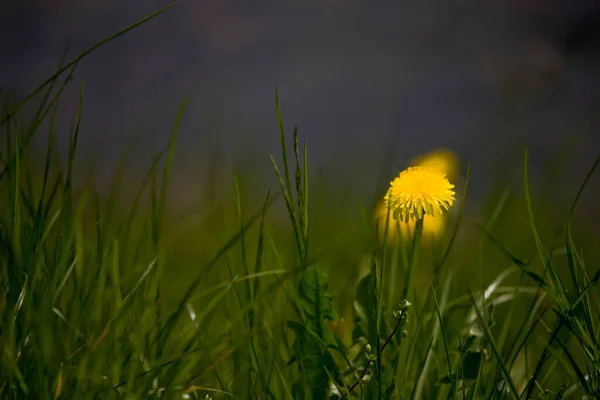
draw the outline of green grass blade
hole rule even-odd
[[[571,276],[573,286],[575,294],[571,297],[577,296],[570,304],[571,309],[575,311],[576,304],[582,301],[583,317],[594,336],[595,322],[596,318],[593,313],[591,304],[587,294],[590,288],[594,287],[597,279],[594,279],[582,290],[580,281],[578,275],[579,258],[576,252],[572,238],[572,217],[576,206],[584,190],[593,174],[600,163],[600,157],[598,157],[588,172],[576,195],[569,212],[565,237],[565,243],[568,265]],[[586,268],[582,268],[584,279],[588,278]],[[599,278],[600,275],[596,274]]]
[[[458,233],[462,219],[466,202],[466,196],[469,185],[471,166],[471,161],[468,165],[461,203],[456,224],[455,224],[451,238],[439,262],[437,263],[432,282],[431,288],[429,289],[427,297],[424,303],[420,309],[419,315],[424,315],[426,309],[430,306],[433,296],[432,291],[436,288],[444,267],[449,257]],[[410,349],[407,356],[407,364],[412,366],[412,358],[416,350],[414,344]],[[416,337],[421,336],[421,330],[425,324],[419,323],[415,332]],[[406,369],[405,379],[407,379],[410,368]]]
[[[270,189],[267,194],[263,205],[259,228],[259,232],[257,242],[257,248],[255,264],[254,271],[255,274],[261,274],[262,272],[263,259],[264,245],[264,239],[265,219],[266,213],[271,195]],[[259,279],[255,280],[253,289],[254,297],[259,292],[260,286]]]
[[[523,392],[523,396],[522,396],[524,400],[529,400],[533,394],[533,390],[544,367],[551,357],[550,347],[553,346],[554,341],[556,340],[563,325],[563,321],[559,320],[555,325],[547,344],[544,349],[537,363],[534,371]]]
[[[486,236],[493,245],[515,265],[518,267],[541,287],[552,296],[556,295],[553,288],[538,274],[528,267],[528,262],[523,261],[504,245],[492,234],[486,230],[483,226],[476,222],[475,223],[476,227]]]
[[[162,14],[172,8],[183,2],[183,0],[171,4],[132,24],[116,33],[109,36],[93,45],[88,49],[83,51],[81,54],[61,68],[35,89],[22,100],[14,107],[10,110],[8,110],[4,117],[0,118],[0,124],[4,123],[9,118],[17,112],[30,100],[63,73],[73,66],[79,63],[80,61],[99,48],[125,34],[141,25]]]
[[[304,171],[303,175],[304,189],[304,195],[303,197],[304,201],[302,210],[304,215],[304,226],[305,238],[304,236],[305,241],[304,245],[305,251],[305,259],[309,258],[308,257],[308,246],[309,236],[308,232],[309,226],[309,184],[308,163],[307,148],[306,141],[304,141],[303,152],[303,157]]]
[[[178,307],[166,321],[165,328],[158,339],[164,342],[170,337],[176,321],[178,320],[190,298],[196,290],[198,286],[203,280],[206,274],[207,274],[216,266],[218,261],[240,240],[240,233],[238,232],[227,241],[217,252],[210,261],[206,263],[200,275],[192,281],[179,303]],[[243,230],[245,231],[257,221],[263,213],[262,207],[261,210],[250,217],[244,225]],[[277,195],[268,202],[268,207],[276,201]]]
[[[446,359],[448,368],[449,376],[451,380],[451,384],[452,398],[456,399],[456,388],[455,377],[452,369],[452,365],[447,341],[443,322],[442,315],[440,311],[439,306],[436,295],[434,290],[433,295],[434,303],[436,312],[440,326],[440,331],[445,352]]]
[[[528,152],[526,148],[524,155],[524,174],[523,178],[525,198],[529,221],[539,255],[545,270],[550,273],[555,286],[552,295],[557,299],[557,294],[564,295],[565,293],[565,289],[561,279],[553,265],[549,254],[542,244],[535,222],[530,195],[528,172]]]
[[[489,327],[483,316],[475,299],[471,293],[471,301],[484,332],[487,340],[490,345],[492,352],[496,358],[505,380],[505,382],[515,399],[519,399],[520,397],[515,385],[511,378],[509,370],[499,350],[496,345]]]
[[[36,223],[37,227],[41,232],[42,226],[42,221],[44,214],[44,204],[51,164],[52,154],[52,146],[54,142],[55,128],[56,118],[58,107],[55,105],[54,110],[50,124],[50,131],[48,141],[46,148],[46,152],[44,169],[41,192],[37,208],[37,214]],[[50,208],[50,204],[48,204],[48,209]]]
[[[591,395],[592,393],[589,387],[588,382],[584,374],[579,367],[573,356],[569,350],[562,342],[560,339],[557,339],[556,342],[566,356],[572,369],[576,376],[580,385],[585,391],[587,393]]]
[[[15,169],[13,179],[12,206],[11,218],[12,228],[12,233],[14,244],[15,253],[17,254],[20,260],[21,254],[21,212],[20,207],[21,203],[20,192],[20,159],[19,155],[20,151],[19,146],[19,139],[18,134],[15,134]]]
[[[284,171],[284,175],[282,176],[273,157],[271,155],[271,161],[279,181],[294,230],[294,233],[299,254],[300,260],[306,268],[306,260],[304,256],[305,253],[303,235],[301,231],[302,223],[298,221],[299,215],[296,211],[296,207],[293,200],[293,193],[289,169],[289,165],[287,153],[287,149],[285,137],[285,132],[280,107],[278,91],[276,90],[275,96],[276,98],[276,111],[279,129]],[[297,130],[295,134],[297,137]]]
[[[282,177],[279,169],[273,157],[271,155],[271,162],[279,182],[282,193],[284,197],[285,202],[292,224],[297,247],[299,254],[301,261],[304,253],[303,246],[301,239],[301,235],[298,229],[298,227],[292,199],[291,194],[286,188]]]
[[[48,85],[45,93],[36,111],[32,120],[34,121],[34,126],[36,126],[35,122],[42,120],[44,114],[44,110],[46,107],[51,94],[57,82],[57,79],[53,79]],[[58,72],[63,66],[67,57],[69,49],[69,44],[68,42],[60,59],[57,68]]]
[[[285,136],[285,132],[281,113],[278,90],[277,89],[275,94],[276,98],[276,110],[279,129],[280,136],[281,150],[283,159],[285,178],[286,190],[291,194],[292,188],[289,170],[289,166],[287,154],[287,150]]]
[[[298,130],[295,126],[293,134],[293,148],[295,159],[296,166],[295,173],[295,186],[297,197],[297,206],[298,210],[299,222],[300,234],[304,243],[306,236],[305,227],[307,222],[303,207],[304,207],[304,188],[302,176],[302,167],[300,161],[299,155],[298,134]]]
[[[46,108],[38,119],[34,121],[28,132],[21,142],[20,149],[20,155],[27,149],[38,128],[42,123],[49,112],[57,105],[60,98],[68,83],[71,79],[76,65],[74,65],[57,92]],[[13,166],[15,159],[14,154],[11,159],[3,160],[5,165],[4,168],[0,174],[0,182],[2,178]],[[6,126],[10,130],[10,125],[7,120]],[[9,144],[9,149],[8,154],[12,154],[11,153]],[[11,137],[9,136],[7,140]],[[2,126],[1,122],[0,126]]]
[[[158,224],[158,228],[160,231],[165,215],[165,211],[167,200],[167,190],[169,182],[170,172],[173,160],[174,151],[178,136],[179,128],[187,102],[188,97],[186,96],[182,102],[175,120],[167,149],[167,156],[162,178],[162,182],[160,192],[160,198],[157,212]]]

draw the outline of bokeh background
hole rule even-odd
[[[464,174],[468,159],[473,161],[470,210],[486,202],[491,189],[520,188],[523,148],[529,146],[534,181],[540,197],[552,198],[552,203],[571,200],[579,183],[600,149],[597,89],[600,85],[600,3],[593,0],[543,0],[474,2],[468,0],[432,1],[304,0],[300,1],[190,0],[94,53],[80,65],[76,78],[61,103],[58,134],[65,139],[77,109],[78,83],[85,77],[85,98],[78,167],[82,170],[94,169],[98,186],[107,185],[126,146],[132,143],[131,180],[147,169],[153,151],[166,143],[182,99],[189,93],[189,102],[182,123],[173,172],[171,210],[189,210],[208,201],[219,202],[231,194],[234,173],[245,175],[246,190],[261,200],[267,188],[276,185],[268,154],[280,159],[274,93],[278,87],[285,124],[290,134],[295,123],[308,143],[312,177],[322,179],[332,213],[357,215],[361,204],[371,205],[383,187],[413,156],[443,146],[459,153]],[[0,90],[20,98],[53,72],[67,43],[72,57],[99,40],[169,3],[161,0],[140,1],[4,0],[0,17]],[[589,195],[585,224],[599,217],[596,204]]]

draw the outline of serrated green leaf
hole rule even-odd
[[[302,273],[299,284],[299,297],[302,308],[306,314],[308,322],[308,328],[313,332],[325,343],[329,346],[337,347],[337,343],[334,337],[332,329],[328,322],[334,320],[338,320],[338,315],[331,305],[332,298],[327,292],[328,287],[327,276],[321,271],[315,267],[310,267]]]
[[[296,340],[293,347],[296,354],[300,370],[305,382],[309,389],[313,399],[324,399],[329,389],[329,376],[327,371],[336,377],[339,377],[339,371],[334,361],[332,356],[324,342],[313,332],[304,325],[295,321],[288,321],[287,326],[293,330],[296,336]],[[298,398],[306,397],[304,395]]]
[[[377,325],[377,298],[373,282],[372,275],[368,273],[359,283],[356,290],[354,305],[354,315],[356,328],[353,333],[353,340],[357,341],[359,337],[364,337],[368,339],[369,343],[376,343]]]

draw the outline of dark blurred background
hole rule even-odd
[[[166,143],[180,103],[187,92],[190,96],[178,143],[173,191],[181,204],[188,205],[216,180],[232,182],[233,169],[272,177],[268,155],[279,151],[274,92],[278,87],[285,122],[291,135],[294,123],[307,140],[313,172],[321,168],[325,180],[369,202],[387,158],[392,160],[383,177],[388,180],[415,155],[439,147],[448,147],[460,154],[464,169],[468,158],[473,160],[472,197],[481,199],[492,179],[521,178],[523,147],[530,146],[532,168],[553,178],[557,196],[567,193],[570,198],[600,149],[597,122],[600,75],[600,2],[592,0],[523,0],[476,2],[471,0],[425,1],[306,0],[296,1],[255,0],[190,0],[94,53],[79,66],[77,78],[63,100],[60,112],[63,139],[76,112],[79,81],[85,76],[85,99],[80,146],[80,162],[92,164],[98,176],[109,178],[127,143],[134,143],[133,170],[147,167],[153,150]],[[0,89],[21,98],[53,72],[67,43],[72,57],[99,40],[169,3],[161,0],[136,1],[4,0],[0,17]],[[262,198],[265,189],[257,179],[257,191]]]

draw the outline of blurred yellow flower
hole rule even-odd
[[[398,237],[400,235],[405,238],[411,238],[413,234],[416,223],[415,221],[404,222],[394,219],[390,213],[388,232],[388,242],[393,243]],[[437,237],[444,231],[446,224],[445,216],[437,216],[435,217],[425,214],[423,222],[423,237]],[[382,240],[385,233],[386,214],[388,210],[384,199],[377,205],[375,218],[378,225],[379,235],[380,239]]]
[[[454,185],[449,182],[444,173],[424,167],[418,166],[414,167],[410,167],[400,173],[398,177],[393,180],[387,193],[385,199],[387,207],[392,211],[394,219],[398,219],[402,222],[416,221],[423,218],[425,214],[435,217],[443,214],[444,210],[448,210],[453,203],[455,198],[454,191]]]
[[[450,182],[455,183],[458,177],[458,164],[459,166],[458,158],[455,153],[447,149],[436,149],[424,155],[416,157],[411,161],[410,165],[414,165],[429,168],[445,174]]]
[[[446,221],[445,216],[433,216],[425,214],[423,218],[423,236],[431,236],[436,237],[440,235],[444,230],[446,226]],[[416,221],[412,220],[407,223],[400,223],[400,228],[401,232],[404,237],[412,238],[415,229]]]
[[[386,204],[385,199],[384,199],[378,203],[375,210],[375,221],[378,226],[379,239],[383,239],[385,232],[385,227],[388,208]],[[390,211],[389,223],[388,232],[388,239],[394,239],[401,230],[397,220],[394,220]]]

